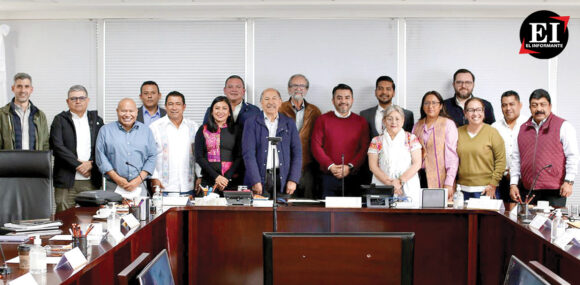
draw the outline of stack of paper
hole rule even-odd
[[[37,235],[57,234],[62,231],[58,228],[63,225],[61,221],[52,221],[42,219],[44,220],[33,220],[21,221],[14,223],[5,223],[3,227],[1,227],[2,230],[7,231],[13,234],[26,235],[32,235],[39,234]]]

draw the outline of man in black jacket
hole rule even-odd
[[[453,76],[453,87],[455,92],[453,97],[444,100],[444,106],[448,114],[454,121],[458,127],[462,126],[468,123],[464,115],[464,105],[467,100],[474,97],[473,92],[475,81],[475,77],[473,73],[466,69],[458,69]],[[484,123],[491,125],[495,122],[494,109],[490,102],[480,97],[484,105]]]
[[[95,146],[98,133],[103,124],[102,118],[98,116],[97,111],[87,111],[89,100],[87,90],[81,85],[74,85],[69,89],[66,101],[70,109],[57,114],[52,123],[50,133],[50,147],[53,151],[54,159],[53,181],[55,189],[56,211],[62,211],[75,206],[74,198],[80,192],[98,189],[102,186],[102,177],[95,163]]]

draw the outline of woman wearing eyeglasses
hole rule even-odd
[[[410,197],[414,207],[420,207],[421,203],[421,189],[419,179],[417,173],[421,165],[421,146],[418,140],[414,135],[403,130],[404,118],[405,118],[403,109],[396,105],[391,105],[384,111],[382,122],[385,128],[382,134],[373,138],[368,150],[368,154],[369,168],[373,174],[372,183],[379,185],[394,185],[396,195]]]
[[[457,151],[459,158],[459,164],[457,184],[459,189],[463,192],[465,201],[471,198],[478,198],[482,195],[490,196],[492,199],[499,198],[499,193],[496,189],[503,175],[506,163],[504,142],[501,136],[497,130],[484,122],[484,116],[485,109],[483,101],[478,98],[472,97],[466,101],[465,105],[464,114],[468,121],[468,124],[458,128],[458,144]]]
[[[448,191],[448,199],[451,199],[453,195],[453,187],[457,172],[459,161],[457,154],[457,145],[458,135],[457,128],[453,120],[449,117],[443,104],[443,97],[436,91],[427,91],[423,97],[420,111],[421,117],[414,127],[412,132],[418,137],[420,142],[423,147],[422,160],[422,164],[419,174],[422,188],[446,188]]]

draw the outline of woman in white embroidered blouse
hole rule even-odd
[[[413,206],[420,207],[421,203],[421,191],[419,179],[417,173],[421,166],[421,145],[416,136],[403,130],[402,127],[404,123],[404,114],[402,108],[396,105],[391,105],[385,110],[382,122],[385,127],[385,131],[380,135],[374,138],[371,143],[368,152],[369,167],[373,175],[372,183],[379,185],[393,185],[395,189],[395,194],[399,196],[404,196],[411,197]]]

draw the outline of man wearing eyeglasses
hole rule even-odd
[[[30,101],[30,97],[33,91],[32,80],[30,75],[25,73],[17,73],[14,77],[14,83],[11,88],[14,94],[12,101],[0,109],[0,149],[5,150],[49,150],[49,133],[45,114]]]
[[[510,168],[511,177],[510,186],[510,197],[515,201],[525,201],[529,193],[535,195],[530,203],[535,204],[539,200],[547,200],[552,207],[564,207],[566,203],[566,198],[571,196],[578,165],[579,155],[575,129],[571,123],[551,113],[551,99],[549,93],[541,88],[532,92],[529,99],[531,118],[524,123],[520,128],[517,141],[514,146]]]
[[[55,190],[56,211],[63,211],[76,205],[74,199],[78,193],[98,189],[102,186],[102,176],[96,165],[95,158],[95,148],[97,135],[103,124],[102,118],[98,116],[97,111],[86,111],[89,103],[88,93],[85,87],[81,85],[75,85],[69,88],[67,102],[69,110],[56,115],[52,123],[50,133],[50,147],[53,152],[54,158],[53,179]]]
[[[455,91],[454,97],[444,100],[444,105],[448,114],[455,122],[458,128],[459,127],[467,124],[467,120],[464,115],[464,105],[467,100],[473,97],[473,91],[475,82],[475,78],[472,72],[466,69],[459,69],[454,73],[453,80],[453,87]],[[492,125],[495,121],[494,111],[491,103],[486,100],[482,99],[485,111],[484,123]]]
[[[310,147],[311,140],[310,140],[315,121],[322,114],[317,106],[306,102],[305,98],[309,89],[309,81],[303,74],[293,74],[288,81],[288,93],[290,97],[288,101],[282,103],[279,112],[294,120],[299,133],[302,147],[302,161],[301,178],[296,191],[293,193],[298,197],[313,198],[318,195],[315,189],[315,183],[318,171],[318,166],[313,159]]]

